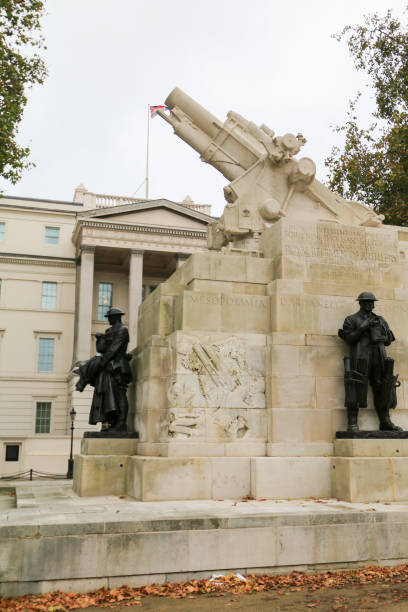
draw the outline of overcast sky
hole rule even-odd
[[[43,21],[43,31],[48,48],[44,55],[50,73],[46,83],[31,90],[19,137],[21,143],[31,147],[31,158],[37,165],[15,186],[2,182],[0,186],[9,195],[66,200],[71,200],[76,186],[82,182],[92,192],[132,196],[145,177],[147,116],[147,105],[162,104],[170,91],[177,85],[224,122],[230,108],[258,124],[265,123],[278,134],[302,132],[308,141],[300,155],[314,158],[321,181],[326,175],[324,160],[337,140],[330,127],[345,121],[348,99],[365,86],[365,75],[356,71],[345,44],[330,37],[348,24],[362,23],[363,15],[377,11],[383,15],[389,7],[401,17],[407,0],[292,0],[286,3],[278,0],[45,0],[47,14]],[[157,116],[151,123],[150,152],[150,197],[181,201],[188,193],[196,202],[213,204],[213,214],[221,214],[224,204],[222,188],[228,181],[212,167],[201,162],[197,153],[172,133],[172,128]],[[361,106],[362,122],[369,123],[370,99]],[[144,185],[135,197],[145,197]]]

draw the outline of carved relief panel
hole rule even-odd
[[[172,348],[173,372],[168,384],[168,418],[167,431],[162,433],[171,438],[186,439],[199,438],[213,441],[219,439],[226,440],[241,439],[245,437],[266,437],[266,433],[258,423],[264,420],[265,406],[265,344],[252,346],[242,337],[218,334],[218,338],[206,336],[201,338],[186,335]]]

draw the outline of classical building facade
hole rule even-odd
[[[75,191],[73,202],[66,202],[4,196],[0,203],[0,477],[31,468],[52,473],[63,473],[66,468],[69,446],[70,411],[73,406],[77,413],[75,424],[75,450],[79,449],[79,440],[86,428],[92,391],[88,389],[81,394],[74,390],[73,364],[88,358],[95,350],[95,334],[108,326],[104,315],[112,304],[123,309],[131,338],[129,351],[137,345],[137,316],[139,304],[192,253],[206,251],[206,226],[212,219],[209,206],[194,204],[188,196],[181,205],[165,199],[144,200],[90,193],[81,184]]]

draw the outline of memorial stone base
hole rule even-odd
[[[400,438],[367,438],[335,439],[335,456],[331,461],[332,497],[351,502],[374,502],[379,500],[392,502],[408,500],[408,437]],[[374,432],[358,432],[361,434]]]
[[[157,457],[141,456],[137,454],[138,444],[136,440],[82,439],[81,454],[75,457],[74,470],[74,492],[81,496],[128,495],[140,501],[190,500],[259,498],[278,499],[295,499],[301,497],[328,497],[330,493],[330,457]]]
[[[73,488],[76,493],[81,496],[122,495],[126,493],[126,481],[127,467],[130,457],[137,451],[137,437],[122,438],[114,437],[88,437],[81,440],[81,454],[76,456],[74,462],[74,469]]]
[[[406,499],[403,471],[408,454],[392,455],[373,450],[371,455],[339,449],[343,441],[334,442],[337,431],[346,429],[347,421],[344,405],[343,358],[349,351],[337,334],[346,316],[358,311],[357,295],[364,290],[373,292],[378,299],[375,311],[387,320],[397,339],[386,351],[395,361],[395,371],[399,374],[398,405],[392,416],[394,423],[408,430],[408,232],[407,228],[350,226],[307,219],[280,219],[262,234],[262,258],[244,252],[228,253],[212,252],[194,254],[139,307],[138,344],[132,366],[137,376],[130,413],[135,414],[134,429],[140,434],[131,451],[113,452],[114,441],[108,442],[103,453],[84,445],[81,456],[76,459],[74,487],[80,495],[128,494],[139,500],[263,497],[273,499],[330,496],[331,486],[339,499]],[[370,393],[368,407],[359,411],[359,428],[372,431],[379,428]]]
[[[328,500],[304,499],[300,501],[244,500],[222,500],[138,502],[126,496],[78,497],[66,481],[46,481],[26,482],[20,481],[0,483],[0,500],[14,501],[15,507],[1,510],[4,522],[0,529],[0,595],[6,597],[54,591],[83,592],[101,588],[117,588],[123,585],[136,586],[211,577],[213,573],[239,572],[243,574],[288,573],[294,571],[322,571],[361,567],[367,565],[394,565],[408,562],[408,503],[374,503],[369,505]],[[15,487],[15,495],[10,499],[9,487]]]

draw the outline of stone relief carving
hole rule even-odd
[[[195,436],[204,436],[206,427],[205,418],[209,419],[211,428],[214,424],[222,437],[243,438],[250,429],[249,419],[242,413],[247,409],[265,408],[265,381],[260,363],[262,360],[257,353],[264,351],[263,347],[257,347],[257,350],[247,346],[237,338],[230,338],[219,342],[193,342],[188,345],[178,346],[176,357],[181,371],[170,380],[168,392],[169,418],[168,423],[168,436],[175,438],[189,438]]]
[[[180,416],[173,412],[171,412],[169,416],[168,429],[168,436],[174,438],[179,437],[190,438],[194,433],[198,427],[200,416],[197,414],[184,414],[180,415]]]
[[[230,415],[217,408],[213,415],[213,420],[215,424],[219,426],[226,437],[240,439],[244,437],[250,428],[247,418],[242,415]]]

